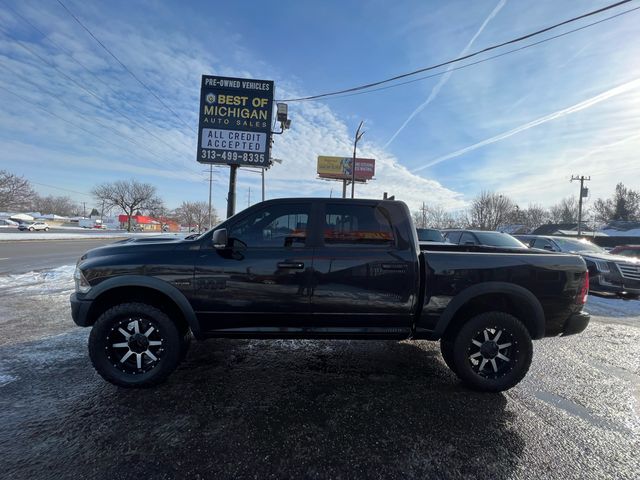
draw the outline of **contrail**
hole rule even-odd
[[[452,74],[451,70],[455,67],[452,64],[447,67],[446,72],[432,89],[428,98],[412,112],[401,126],[386,143],[384,147],[388,147],[405,127],[409,124],[409,122],[435,99]],[[478,30],[457,57],[465,56],[475,41],[485,28],[489,22],[493,19],[502,8],[506,4],[507,0],[500,0],[494,9],[484,21]]]
[[[583,110],[615,96],[619,95],[640,86],[640,78],[633,80],[613,88],[593,97],[561,110],[552,113],[517,127],[513,129],[451,153],[437,158],[426,164],[411,171],[416,172],[435,165],[450,159],[463,155],[469,152],[512,136],[516,134],[534,127],[579,111]]]

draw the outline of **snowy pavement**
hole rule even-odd
[[[88,231],[85,229],[72,229],[71,227],[69,232],[18,232],[8,233],[0,232],[0,242],[5,241],[53,240],[95,239],[110,239],[140,237],[146,237],[162,235],[168,238],[175,237],[184,237],[189,233],[179,233],[159,232],[147,233],[119,231]]]
[[[51,269],[0,276],[0,468],[4,477],[13,479],[192,478],[381,478],[602,479],[636,479],[640,466],[640,314],[637,301],[589,297],[588,309],[595,317],[584,333],[564,338],[547,338],[536,342],[532,368],[521,384],[504,394],[484,394],[466,390],[442,362],[437,343],[422,341],[213,340],[194,343],[184,362],[165,384],[146,390],[122,390],[103,381],[91,367],[86,347],[89,330],[75,327],[71,319],[68,297],[73,289],[73,264]]]

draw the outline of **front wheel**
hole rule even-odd
[[[488,312],[475,316],[463,325],[455,336],[453,344],[453,361],[456,373],[466,385],[481,391],[498,392],[506,390],[516,385],[524,378],[530,366],[533,354],[533,348],[530,335],[526,327],[515,317],[503,312]]]
[[[49,231],[49,227],[45,227],[44,230],[45,232]]]
[[[89,354],[94,368],[106,380],[121,387],[146,387],[161,383],[175,370],[184,351],[183,341],[177,327],[165,313],[150,305],[139,303],[125,303],[110,308],[101,315],[93,326],[89,339]]]
[[[35,231],[34,230],[33,226],[32,228],[31,226],[28,230],[31,232]]]

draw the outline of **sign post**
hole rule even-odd
[[[274,85],[273,81],[203,75],[201,86],[197,161],[206,164],[222,164],[230,166],[229,189],[227,211],[227,218],[235,213],[235,195],[237,171],[239,166],[248,166],[265,168],[269,165],[271,141],[271,121],[273,106]]]

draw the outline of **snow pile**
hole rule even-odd
[[[109,239],[114,238],[143,237],[148,237],[161,235],[169,237],[184,237],[186,234],[174,233],[163,233],[159,232],[147,233],[129,233],[125,231],[99,231],[83,229],[86,233],[74,233],[79,230],[74,229],[68,233],[64,232],[58,233],[45,233],[35,232],[13,233],[0,233],[0,241],[17,241],[40,240],[62,240],[85,239]]]
[[[0,276],[0,296],[9,296],[13,294],[36,294],[45,295],[66,293],[70,293],[74,288],[73,274],[75,269],[75,265],[66,265],[52,269],[41,271],[33,271],[25,273]]]
[[[614,297],[608,298],[600,297],[590,294],[585,309],[592,315],[610,318],[634,318],[638,320],[640,326],[640,300],[626,300]]]

